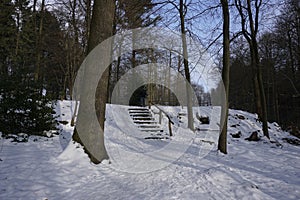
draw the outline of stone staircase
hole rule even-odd
[[[161,129],[161,125],[157,122],[153,116],[151,111],[148,108],[144,107],[133,107],[128,109],[129,114],[132,119],[134,123],[140,131],[144,132],[149,133],[149,137],[144,138],[146,139],[165,139],[169,138],[162,128]]]

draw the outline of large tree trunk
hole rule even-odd
[[[180,0],[180,7],[179,7],[181,30],[182,37],[183,57],[184,69],[187,82],[186,84],[187,98],[187,106],[188,124],[188,128],[194,131],[194,126],[192,102],[192,93],[190,84],[191,82],[189,69],[188,58],[187,43],[186,39],[185,22],[184,9],[184,5],[183,0]]]
[[[228,104],[229,90],[229,86],[230,58],[230,47],[229,49],[230,41],[229,29],[230,27],[230,18],[228,5],[228,1],[226,0],[221,0],[223,15],[223,62],[222,77],[225,89],[225,101],[222,106],[221,115],[221,120],[220,124],[223,125],[220,136],[219,137],[218,144],[218,148],[222,153],[227,154],[227,132],[228,110]]]
[[[91,52],[96,46],[106,39],[113,35],[113,26],[115,6],[115,0],[99,0],[94,2],[91,22],[90,33],[88,43],[87,53]],[[104,132],[104,124],[106,105],[108,94],[109,68],[107,68],[103,74],[98,84],[95,96],[95,104],[97,117],[101,128]],[[97,150],[97,159],[86,147],[85,149],[93,163],[98,164],[103,160],[108,158],[104,143],[104,136],[103,132],[100,132],[100,141],[96,141],[95,144],[98,145],[92,148]],[[90,102],[85,98],[94,98],[82,95],[80,99],[80,104],[78,114],[78,120],[80,120],[81,114],[87,112],[85,109],[86,107],[86,102]],[[94,127],[91,123],[90,127],[87,124],[86,136],[90,142],[93,142],[94,135],[88,133],[93,132],[87,128],[92,128]],[[76,142],[82,143],[82,142],[75,128],[73,138]],[[84,79],[88,79],[90,77],[84,77]],[[84,86],[82,87],[86,88],[89,86]]]

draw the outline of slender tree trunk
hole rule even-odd
[[[272,69],[272,86],[273,102],[273,109],[275,117],[276,122],[279,123],[280,123],[279,113],[278,104],[278,100],[277,85],[275,78],[275,69]]]
[[[228,111],[228,104],[229,90],[230,58],[230,37],[229,33],[230,25],[230,17],[228,5],[228,1],[226,0],[221,0],[223,15],[223,62],[222,77],[225,89],[225,101],[222,106],[221,115],[221,120],[220,124],[224,125],[223,126],[219,138],[218,144],[218,148],[222,153],[227,154],[227,133]]]
[[[41,57],[41,52],[42,38],[43,28],[44,14],[45,0],[42,0],[41,9],[40,13],[41,13],[40,21],[39,26],[39,32],[38,32],[36,45],[37,52],[36,63],[35,74],[34,78],[36,82],[37,81],[40,79]]]
[[[259,94],[262,112],[261,118],[263,131],[264,135],[268,138],[269,138],[267,116],[267,107],[265,93],[263,81],[262,76],[262,67],[260,61],[259,62],[258,45],[256,39],[257,38],[252,38],[253,54],[252,65],[255,69],[256,70],[256,74],[259,90]],[[258,23],[258,22],[259,21],[255,22]]]
[[[77,115],[78,106],[78,102],[79,101],[75,100],[75,105],[74,112],[72,116],[71,123],[70,123],[72,127],[75,125],[75,119]]]
[[[257,115],[258,113],[258,117],[261,121],[263,113],[262,111],[261,100],[259,85],[257,74],[257,73],[256,69],[253,69],[253,84],[254,90],[255,104],[255,108]],[[250,67],[254,68],[253,66]]]
[[[187,97],[187,106],[188,124],[188,128],[194,131],[194,126],[192,102],[192,93],[190,85],[191,82],[189,69],[188,58],[187,44],[186,37],[185,22],[184,9],[184,5],[183,0],[180,0],[180,6],[179,10],[180,16],[181,34],[183,51],[183,59],[185,75],[187,81],[186,85]]]
[[[33,11],[35,14],[36,10],[37,0],[34,0],[33,3]]]
[[[79,49],[79,30],[76,18],[76,9],[78,5],[76,4],[78,4],[77,0],[73,0],[73,2],[70,1],[70,2],[72,9],[72,20],[71,20],[74,33],[73,41],[72,47],[73,45],[72,52],[72,59],[71,70],[72,72],[76,71],[76,70],[80,64],[79,63],[80,57],[80,53],[78,49]],[[73,85],[73,80],[74,82],[72,75],[71,77],[71,85]],[[71,74],[74,75],[74,73]]]
[[[86,26],[85,39],[88,40],[90,32],[91,16],[92,12],[91,14],[91,0],[87,0],[86,3],[86,9],[85,22]],[[87,45],[85,50],[84,48],[84,51],[87,52]]]
[[[20,19],[21,21],[20,16],[20,15],[18,12],[16,15],[17,20],[16,18],[16,22],[17,26],[16,28],[17,32],[16,37],[16,41],[15,54],[15,58],[17,58],[19,51],[20,35],[20,28],[21,24]]]
[[[295,61],[293,54],[292,40],[290,31],[287,31],[288,41],[288,48],[290,60],[290,65],[291,67],[292,79],[294,83],[296,80],[296,76]]]
[[[263,115],[262,118],[263,132],[265,137],[270,138],[269,135],[268,130],[268,126],[267,111],[267,107],[265,94],[263,81],[262,76],[262,71],[261,67],[262,67],[259,63],[258,66],[258,80],[260,92],[261,102]]]
[[[263,82],[262,75],[262,67],[259,60],[258,47],[257,40],[257,36],[259,24],[259,16],[260,8],[262,5],[262,0],[254,0],[255,8],[254,16],[252,12],[252,7],[251,0],[246,0],[244,6],[240,0],[235,0],[236,9],[237,8],[241,18],[242,28],[242,32],[249,45],[251,54],[251,65],[254,71],[254,89],[256,100],[257,110],[263,125],[263,130],[264,136],[269,137],[267,121],[267,109],[266,100]],[[247,30],[249,25],[250,32]],[[243,12],[246,11],[247,15]]]
[[[116,79],[115,83],[117,83],[119,79],[120,75],[119,72],[120,74],[120,67],[121,61],[121,57],[119,56],[117,60],[116,69]],[[118,86],[117,91],[117,98],[121,97],[120,96],[120,90]],[[121,52],[121,47],[120,45],[119,52]]]
[[[171,79],[170,81],[171,77],[171,72],[172,58],[172,53],[170,50],[169,55],[169,61],[168,74],[168,78],[167,76],[168,80],[168,89],[169,87],[168,94],[168,98],[169,106],[173,105],[171,102],[171,92],[170,87]]]

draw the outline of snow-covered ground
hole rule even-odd
[[[70,142],[73,129],[68,122],[68,125],[59,124],[60,134],[50,138],[35,137],[31,136],[27,143],[17,143],[7,139],[0,139],[0,199],[6,200],[11,199],[79,199],[104,199],[209,199],[300,199],[300,147],[289,144],[282,138],[292,138],[289,134],[281,130],[276,123],[269,124],[271,141],[264,138],[257,142],[252,142],[244,140],[253,132],[261,129],[260,123],[256,119],[256,115],[241,111],[230,110],[228,137],[228,155],[220,154],[216,149],[216,139],[214,130],[218,125],[217,120],[212,117],[210,125],[201,125],[198,121],[196,125],[197,131],[192,135],[185,129],[186,121],[182,118],[183,124],[176,117],[179,112],[183,112],[180,107],[161,107],[168,113],[173,116],[175,136],[170,139],[158,140],[144,140],[135,129],[130,117],[126,113],[126,107],[108,105],[105,131],[106,143],[109,155],[113,157],[111,162],[105,161],[98,165],[91,164],[87,156],[79,145]],[[170,142],[188,149],[184,152],[179,148],[172,149],[175,156],[170,164],[158,166],[147,160],[143,163],[147,170],[142,171],[136,165],[137,160],[130,156],[155,155],[156,151],[168,152],[168,146]],[[73,104],[69,101],[58,102],[56,109],[60,121],[70,121]],[[200,108],[199,115],[211,116],[212,108]],[[123,168],[115,164],[114,158],[119,158],[126,167]],[[241,131],[241,138],[234,138],[230,135]],[[128,153],[127,158],[117,157],[124,153]],[[161,127],[168,133],[167,125]],[[188,140],[181,135],[186,135]],[[158,111],[154,109],[154,114]]]

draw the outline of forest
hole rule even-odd
[[[112,2],[111,11],[103,22],[112,29],[106,33],[107,37],[128,30],[144,27],[162,27],[172,31],[177,31],[199,42],[208,53],[222,75],[225,88],[228,93],[228,108],[243,110],[258,114],[260,121],[278,122],[284,129],[296,130],[300,123],[300,51],[300,6],[298,0],[255,0],[243,1],[239,0],[229,1],[177,1],[169,0],[165,1],[153,0],[117,0]],[[53,111],[50,105],[57,100],[72,99],[74,84],[78,70],[84,59],[96,45],[88,44],[92,37],[90,33],[95,23],[91,22],[93,10],[94,1],[90,0],[13,0],[3,0],[0,4],[1,9],[0,36],[1,49],[0,58],[0,129],[3,134],[22,132],[39,135],[42,131],[53,128]],[[116,83],[127,71],[152,59],[164,63],[180,73],[191,83],[201,106],[211,106],[211,97],[218,89],[194,80],[193,69],[184,59],[184,52],[179,56],[171,52],[145,49],[140,49],[121,56],[111,64],[108,74],[108,91],[104,101],[109,102],[112,91]],[[166,88],[153,84],[137,89],[130,102],[134,104],[140,101],[140,96],[149,98],[154,103],[172,105],[178,104],[175,96]],[[224,5],[228,6],[228,18],[224,17]],[[228,52],[224,51],[226,38],[228,39]],[[263,123],[263,130],[267,137],[267,124]],[[110,5],[104,3],[100,9],[104,10]],[[229,26],[222,25],[226,18]]]
[[[267,199],[298,200],[300,196],[300,59],[300,0],[0,0],[0,199],[151,199],[155,200],[184,199],[247,199],[256,200]]]

